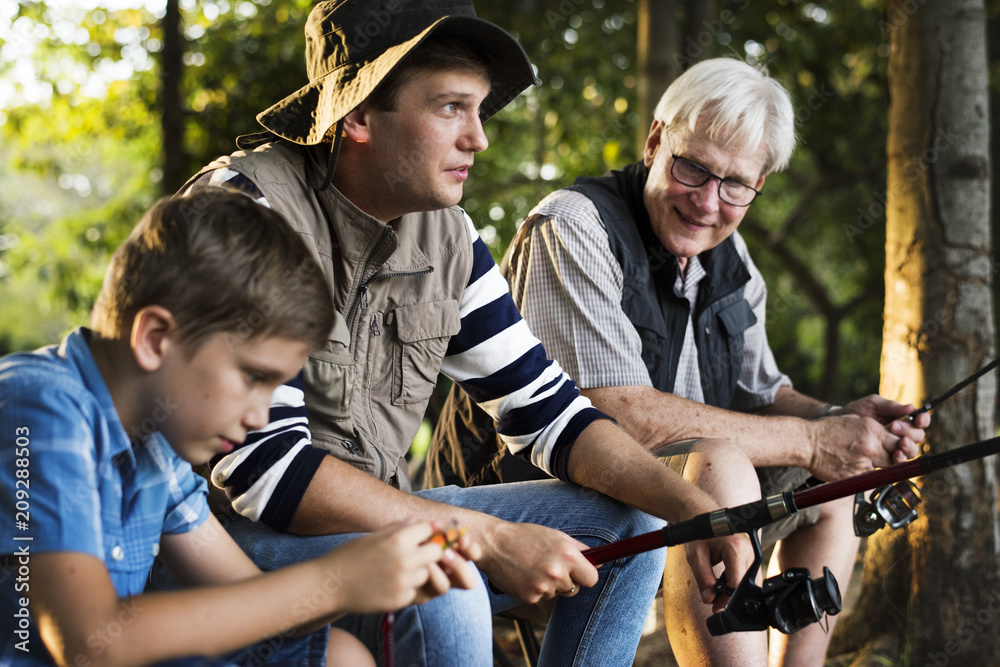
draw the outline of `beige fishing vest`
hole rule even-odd
[[[420,424],[451,337],[460,330],[459,305],[473,266],[472,239],[464,217],[457,207],[426,213],[409,214],[387,224],[362,213],[332,186],[317,194],[306,181],[302,149],[280,140],[260,147],[250,153],[240,151],[211,163],[204,171],[225,167],[244,174],[258,186],[273,209],[282,214],[306,242],[322,268],[333,296],[337,319],[325,349],[310,356],[305,368],[306,402],[314,445],[382,480],[408,491],[410,486],[404,457]],[[371,184],[376,196],[392,187],[389,177],[385,182]]]

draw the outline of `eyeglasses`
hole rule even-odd
[[[672,154],[673,162],[670,172],[673,178],[684,185],[691,187],[699,187],[705,184],[713,178],[719,181],[718,192],[719,198],[725,203],[739,207],[747,207],[761,192],[736,180],[717,176],[701,165],[689,159]]]

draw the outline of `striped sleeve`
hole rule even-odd
[[[568,453],[581,432],[593,421],[608,417],[593,407],[555,361],[548,359],[540,342],[532,334],[518,312],[508,292],[507,284],[470,219],[465,216],[473,236],[474,266],[460,305],[461,331],[451,340],[441,371],[453,379],[488,413],[497,421],[497,430],[512,452],[528,460],[551,475],[568,480]]]
[[[326,454],[323,450],[313,447],[308,426],[308,415],[304,402],[304,380],[301,371],[298,376],[275,391],[271,402],[269,423],[264,429],[250,433],[245,441],[232,452],[214,463],[211,477],[214,485],[225,490],[235,511],[253,520],[262,522],[278,530],[287,530],[307,487]]]
[[[211,479],[214,485],[225,490],[235,512],[279,530],[287,530],[307,488],[326,453],[312,445],[304,399],[304,380],[301,372],[296,378],[277,389],[272,397],[268,426],[260,431],[251,432],[245,441],[229,454],[214,462]],[[221,168],[201,174],[187,191],[200,186],[219,186],[231,188],[245,194],[266,207],[271,206],[255,183],[244,175],[229,169]]]
[[[258,203],[270,209],[270,204],[258,187],[250,178],[236,171],[226,168],[218,168],[204,173],[197,177],[184,192],[185,196],[197,187],[214,186],[229,188],[248,196]]]

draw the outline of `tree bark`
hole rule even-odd
[[[715,56],[719,33],[725,29],[725,25],[719,19],[716,0],[686,0],[685,5],[684,41],[685,45],[685,54],[690,62],[685,63],[684,69],[695,63]],[[673,75],[680,75],[679,71]]]
[[[682,72],[679,33],[676,17],[677,9],[675,0],[639,0],[637,29],[638,113],[637,140],[640,147],[644,146],[652,120],[655,107],[666,88]]]
[[[187,177],[184,171],[183,142],[183,113],[181,95],[181,82],[183,62],[183,37],[181,31],[181,16],[179,0],[166,0],[166,10],[161,24],[163,32],[163,48],[161,54],[161,96],[162,116],[161,123],[163,144],[162,149],[163,177],[161,181],[161,195],[170,195],[183,185]]]
[[[944,391],[989,361],[995,354],[991,286],[987,60],[984,0],[890,0],[883,27],[890,39],[888,166],[885,314],[880,391],[883,396],[917,404]],[[867,642],[899,647],[896,655],[883,656],[900,665],[990,665],[1000,660],[1000,524],[998,520],[996,463],[986,460],[956,466],[919,480],[923,499],[917,521],[901,531],[882,530],[867,541],[863,592],[855,612],[837,627],[836,647]],[[995,374],[989,374],[936,409],[924,451],[938,453],[994,435]],[[869,651],[854,664],[885,664]]]

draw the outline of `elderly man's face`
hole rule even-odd
[[[686,136],[682,133],[667,134],[661,121],[655,121],[645,146],[644,163],[649,169],[649,175],[644,191],[644,202],[650,217],[653,230],[665,248],[677,257],[683,270],[688,259],[716,246],[736,231],[748,208],[729,204],[719,198],[719,179],[713,178],[699,187],[684,185],[670,174],[675,155],[691,160],[721,178],[731,178],[760,191],[764,181],[763,168],[766,154],[763,150],[747,155],[727,151],[698,132]]]

